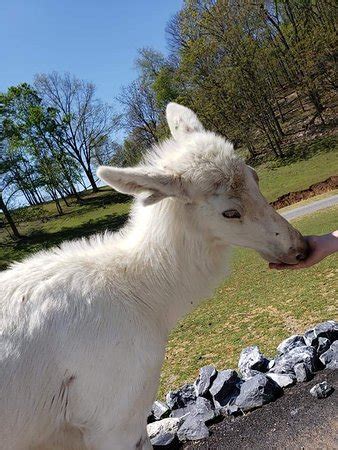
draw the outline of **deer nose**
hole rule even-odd
[[[296,260],[299,262],[305,260],[306,258],[306,254],[304,253],[298,253],[296,256]]]
[[[303,240],[303,245],[299,248],[297,253],[295,257],[298,262],[304,261],[308,256],[309,254],[309,246],[307,241],[305,240]]]

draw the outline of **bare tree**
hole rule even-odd
[[[146,83],[148,82],[152,83],[158,75],[162,67],[166,64],[166,60],[163,54],[149,47],[145,47],[138,50],[138,57],[136,58],[135,65],[140,74],[140,78]]]
[[[93,171],[93,165],[95,161],[95,155],[96,147],[102,145],[102,139],[109,139],[111,134],[118,129],[119,123],[119,116],[115,115],[110,106],[96,99],[95,94],[95,86],[91,83],[80,80],[67,74],[63,75],[54,72],[50,74],[43,74],[36,76],[35,82],[35,86],[39,94],[47,105],[57,111],[56,116],[56,121],[62,126],[63,132],[57,143],[62,151],[66,152],[78,162],[85,173],[94,191],[98,190]]]
[[[111,161],[115,153],[120,150],[120,145],[117,141],[113,141],[108,139],[103,138],[98,144],[95,149],[95,153],[94,158],[96,164],[99,165],[108,165]]]
[[[125,129],[130,133],[136,130],[140,141],[145,146],[150,146],[158,141],[158,134],[159,118],[161,113],[156,103],[155,93],[154,92],[151,85],[140,78],[132,83],[127,87],[122,88],[121,94],[118,98],[119,102],[123,105],[125,113],[123,123]]]

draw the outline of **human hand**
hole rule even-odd
[[[316,264],[329,255],[333,253],[338,251],[338,230],[334,232],[326,235],[320,236],[309,236],[305,237],[306,240],[309,246],[309,252],[308,257],[304,260],[294,265],[282,263],[270,263],[269,268],[278,270],[289,269],[293,270],[297,269],[301,269],[310,267]]]

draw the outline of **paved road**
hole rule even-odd
[[[289,211],[283,212],[280,214],[288,220],[290,220],[308,214],[312,213],[319,210],[338,204],[338,194],[336,194],[321,200],[314,201],[314,202],[303,206],[297,207]]]

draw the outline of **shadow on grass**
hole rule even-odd
[[[81,205],[89,205],[95,207],[100,207],[114,203],[126,203],[131,201],[132,197],[129,196],[118,192],[110,191],[103,195],[99,195],[95,196],[93,195],[87,196],[89,197],[83,196],[81,199]]]
[[[318,154],[333,152],[337,150],[337,136],[329,136],[324,138],[320,138],[306,143],[290,145],[287,149],[285,153],[285,157],[275,162],[275,166],[285,166],[296,162],[301,161],[307,160]]]
[[[64,227],[60,230],[53,233],[49,233],[41,231],[33,232],[23,239],[16,241],[6,242],[6,249],[10,255],[8,255],[8,261],[1,261],[0,270],[5,268],[13,259],[17,260],[34,252],[41,250],[50,248],[61,244],[62,242],[89,236],[96,233],[103,232],[107,230],[112,231],[116,231],[128,220],[128,214],[119,215],[115,214],[110,214],[96,220],[91,220],[75,228],[70,228]]]
[[[337,150],[338,141],[336,136],[332,135],[333,136],[328,136],[296,144],[290,144],[284,148],[283,147],[284,157],[276,158],[271,156],[267,158],[267,156],[263,154],[257,156],[253,158],[247,158],[246,163],[255,167],[259,165],[263,162],[267,162],[268,167],[272,169],[283,166],[287,166],[296,162],[307,160],[316,155],[338,151]]]
[[[94,209],[100,208],[104,208],[113,204],[124,204],[131,201],[133,197],[110,190],[111,191],[103,192],[99,191],[98,194],[89,193],[82,196],[80,202],[76,202],[74,197],[68,197],[68,201],[70,202],[70,207],[66,206],[62,200],[61,202],[63,210],[63,215],[58,214],[53,202],[46,202],[42,205],[30,206],[24,206],[13,210],[13,217],[17,223],[30,222],[39,220],[45,223],[61,217],[84,214]],[[45,209],[50,205],[54,206],[50,209]]]

